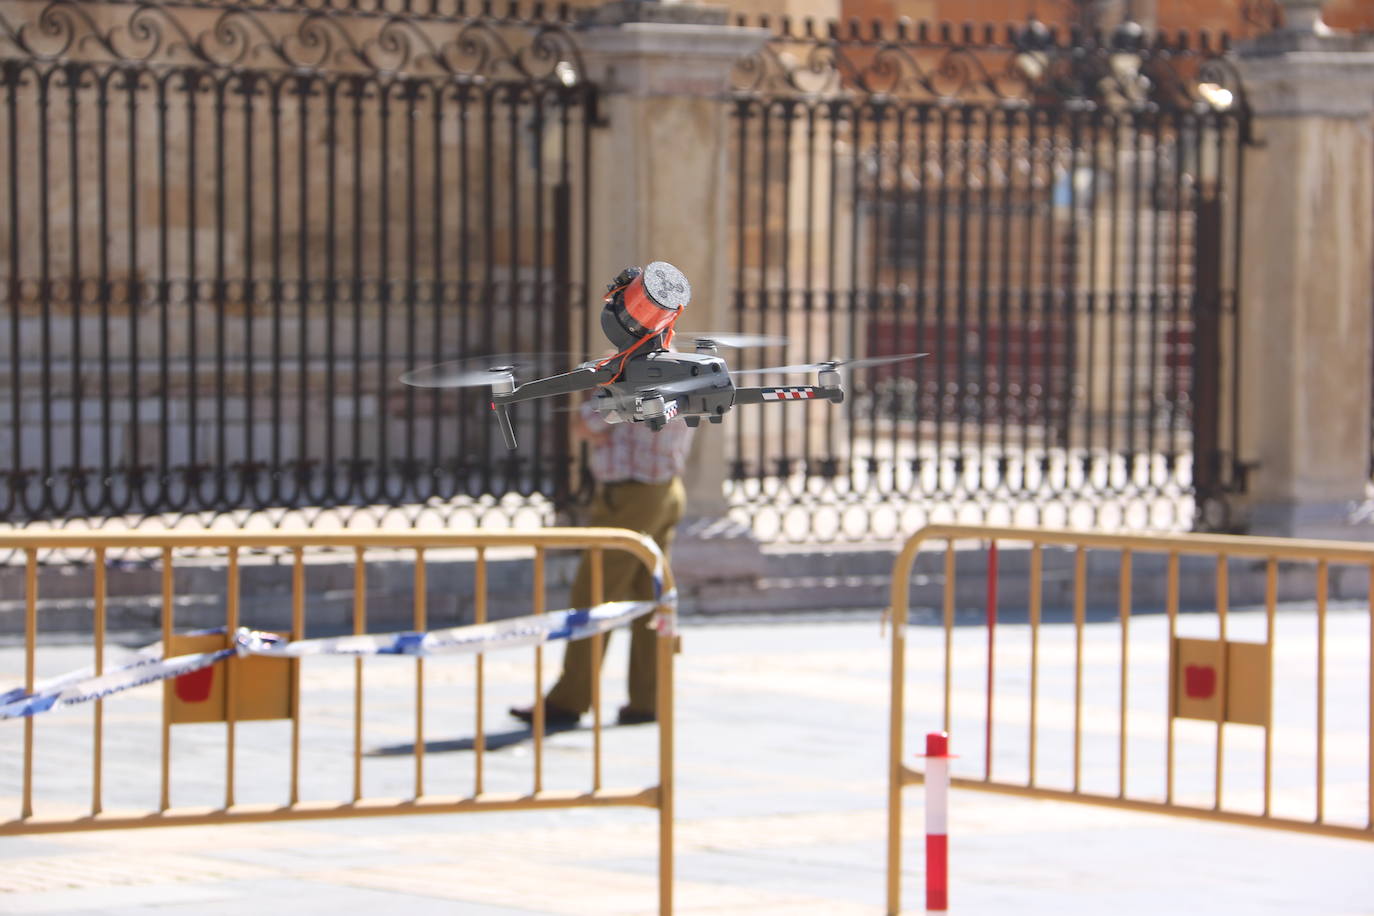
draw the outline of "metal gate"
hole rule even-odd
[[[1225,525],[1219,497],[1242,483],[1235,465],[1236,235],[1240,160],[1248,123],[1243,100],[1222,49],[1202,40],[1146,35],[1130,22],[1110,35],[1055,32],[1034,21],[1024,28],[827,27],[783,21],[772,43],[736,71],[734,310],[742,329],[786,334],[788,345],[753,356],[757,367],[836,357],[928,352],[923,361],[855,371],[847,408],[758,412],[737,421],[729,486],[732,505],[766,539],[851,540],[894,537],[931,520],[1176,528]]]
[[[503,350],[577,349],[585,290],[588,112],[596,89],[586,84],[565,8],[468,12],[465,2],[413,5],[268,3],[130,4],[19,1],[0,12],[0,343],[9,365],[0,379],[7,423],[0,434],[0,516],[18,522],[76,516],[212,515],[269,509],[368,507],[432,507],[441,522],[456,512],[545,511],[571,489],[565,420],[536,404],[520,417],[524,449],[510,456],[493,435],[479,394],[408,390],[395,379],[414,365]]]

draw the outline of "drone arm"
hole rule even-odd
[[[509,412],[509,405],[542,397],[574,393],[589,390],[614,377],[614,370],[591,367],[582,367],[560,375],[534,380],[504,393],[493,390],[491,405],[497,417],[504,443],[508,449],[513,450],[518,446]]]
[[[745,388],[736,388],[734,405],[817,400],[826,400],[841,404],[844,400],[844,390],[838,386],[830,387],[804,385],[802,386],[772,386]]]
[[[566,373],[528,382],[519,386],[509,393],[495,396],[496,404],[511,404],[543,397],[575,393],[590,390],[615,377],[615,370],[611,367],[597,368],[588,366],[576,369]]]

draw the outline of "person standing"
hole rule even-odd
[[[627,528],[649,535],[668,558],[675,528],[684,513],[685,493],[681,478],[693,432],[682,422],[671,422],[657,432],[643,422],[606,423],[587,401],[580,408],[581,433],[590,444],[589,470],[596,483],[589,521],[590,526]],[[545,697],[545,722],[550,727],[575,725],[591,707],[593,678],[592,639],[573,640],[566,644],[561,675]],[[619,710],[619,724],[648,723],[656,720],[656,634],[651,627],[652,612],[631,623],[628,675],[628,704]],[[607,551],[603,553],[603,601],[654,599],[652,575],[640,560],[622,551]],[[588,551],[583,554],[571,589],[572,607],[591,606],[592,554]],[[511,707],[511,716],[526,722],[533,722],[534,707]]]
[[[627,528],[652,537],[667,558],[675,529],[683,514],[685,495],[681,478],[692,433],[683,421],[608,423],[589,400],[581,405],[578,433],[590,443],[589,469],[596,484],[589,521],[591,526]],[[691,298],[690,283],[674,265],[655,260],[644,267],[625,268],[608,286],[600,319],[602,329],[616,349],[597,365],[605,366],[618,359],[617,379],[635,354],[671,349],[675,323]],[[566,643],[562,674],[545,698],[545,721],[548,726],[573,726],[591,706],[594,677],[591,638]],[[628,682],[629,701],[617,718],[622,725],[656,720],[656,634],[651,628],[651,612],[631,622]],[[651,601],[654,597],[652,574],[639,560],[621,551],[604,552],[603,601]],[[591,606],[592,552],[584,552],[574,580],[571,598],[574,608]],[[533,723],[533,706],[509,709],[514,718]]]

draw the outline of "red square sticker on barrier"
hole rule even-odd
[[[203,703],[210,699],[215,675],[215,666],[211,666],[177,677],[174,681],[175,696],[181,701],[187,703]]]
[[[228,720],[232,693],[232,712],[236,721],[292,718],[293,714],[293,684],[297,668],[291,660],[252,656],[224,660],[215,664],[164,682],[163,687],[168,705],[168,716],[170,724],[224,722]],[[222,650],[229,647],[229,639],[224,633],[184,635],[173,634],[168,646],[169,657]]]
[[[1272,669],[1271,647],[1266,643],[1256,643],[1175,637],[1171,656],[1172,680],[1171,701],[1174,717],[1265,726],[1270,721]]]
[[[1191,699],[1209,699],[1215,694],[1217,686],[1217,671],[1214,666],[1206,665],[1186,665],[1184,673],[1184,683],[1186,696]]]

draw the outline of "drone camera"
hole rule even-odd
[[[623,410],[618,406],[615,398],[606,389],[600,389],[593,397],[594,408],[607,424],[617,424],[625,422],[631,422],[635,419],[630,412]]]
[[[667,330],[680,312],[691,300],[690,283],[680,270],[667,262],[653,261],[643,269],[629,268],[618,276],[601,315],[602,328],[612,343],[622,349],[632,346],[647,336]]]

